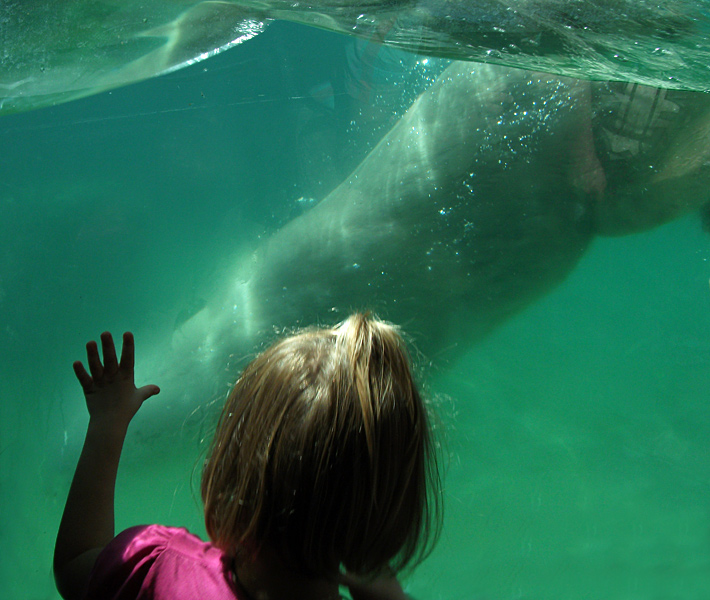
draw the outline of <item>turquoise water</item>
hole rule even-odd
[[[707,244],[691,219],[643,236],[597,243],[566,283],[558,290],[473,350],[440,379],[447,392],[458,399],[448,506],[449,529],[433,562],[435,574],[423,585],[429,598],[612,598],[616,599],[705,598],[710,586],[707,491],[708,487],[708,330],[706,282]],[[439,571],[445,573],[445,591],[436,586]]]
[[[305,214],[351,172],[444,66],[383,50],[375,68],[367,68],[356,41],[292,25],[276,24],[247,44],[176,74],[65,105],[2,118],[0,126],[4,152],[0,164],[0,310],[2,314],[0,384],[0,538],[5,549],[0,566],[0,597],[55,599],[50,570],[53,541],[85,425],[81,394],[69,367],[83,353],[83,344],[104,330],[136,332],[139,381],[159,383],[164,390],[133,424],[118,482],[117,527],[156,521],[204,532],[191,484],[217,406],[241,358],[273,334],[261,329],[247,348],[236,344],[238,356],[215,366],[204,360],[185,376],[199,379],[199,392],[185,399],[169,388],[185,364],[171,358],[189,332],[185,325],[217,303],[251,250]],[[428,353],[427,337],[416,338],[428,358],[427,381],[442,416],[448,459],[445,531],[437,551],[407,582],[412,595],[421,599],[706,599],[710,593],[710,487],[708,386],[710,378],[710,245],[696,214],[638,235],[595,239],[567,279],[482,340]],[[410,301],[430,314],[460,309],[452,295],[450,306],[432,305],[420,297]]]

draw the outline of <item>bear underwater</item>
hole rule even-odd
[[[172,338],[177,360],[196,364],[202,375],[186,369],[198,382],[231,354],[245,355],[266,332],[333,319],[351,309],[369,309],[406,327],[427,357],[455,355],[565,280],[595,236],[628,234],[649,229],[704,206],[709,199],[710,97],[702,93],[659,89],[624,83],[589,82],[489,65],[454,62],[413,105],[345,181],[309,211],[290,222],[262,243],[242,263],[224,295],[213,297],[201,311],[181,325]],[[185,380],[179,388],[193,393]]]

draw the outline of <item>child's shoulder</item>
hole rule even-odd
[[[185,528],[154,524],[135,526],[127,529],[120,533],[105,550],[110,550],[112,546],[124,558],[137,554],[144,556],[148,553],[164,554],[165,552],[176,553],[185,557],[191,557],[206,563],[215,562],[221,565],[224,560],[223,552],[210,543],[205,541]]]
[[[128,529],[118,534],[99,556],[92,573],[88,598],[110,598],[114,600],[129,600],[120,592],[127,589],[138,590],[138,594],[129,597],[139,600],[150,590],[150,598],[180,600],[180,590],[190,590],[209,600],[234,599],[236,594],[230,576],[230,562],[222,551],[183,528],[154,525],[140,525]],[[115,595],[106,596],[107,589],[115,591]],[[99,595],[91,595],[93,590]]]

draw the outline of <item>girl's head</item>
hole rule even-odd
[[[342,566],[353,574],[368,575],[389,568],[395,572],[425,556],[436,538],[440,527],[439,473],[425,406],[414,383],[404,343],[393,325],[357,313],[335,327],[308,330],[276,343],[248,365],[227,399],[201,479],[207,531],[214,543],[230,554],[241,548],[256,552],[264,546],[276,554],[286,567],[315,576],[334,576]]]

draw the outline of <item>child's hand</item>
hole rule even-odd
[[[104,332],[101,336],[104,364],[102,365],[96,342],[92,341],[87,344],[87,358],[90,375],[79,360],[72,365],[84,392],[91,423],[112,428],[127,428],[131,420],[146,399],[160,392],[158,386],[152,385],[136,388],[134,382],[134,338],[130,332],[124,333],[120,364],[118,363],[114,344],[110,333]]]
[[[410,600],[395,576],[385,574],[371,581],[360,579],[347,573],[340,574],[339,583],[348,587],[353,600]]]

